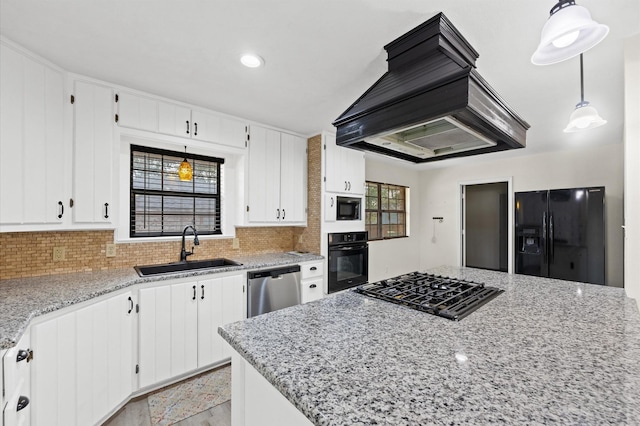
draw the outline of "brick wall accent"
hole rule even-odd
[[[322,172],[321,164],[322,152],[322,140],[321,135],[317,135],[308,139],[308,199],[307,228],[294,228],[295,240],[295,249],[301,251],[307,251],[313,253],[320,254],[321,246],[320,242],[321,234],[321,202],[322,192],[321,188]]]

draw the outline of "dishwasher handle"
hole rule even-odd
[[[301,271],[300,265],[291,265],[291,266],[275,268],[263,270],[256,271],[252,271],[248,272],[247,277],[249,280],[258,278],[271,277],[275,278],[285,274],[293,273]]]

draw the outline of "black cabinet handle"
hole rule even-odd
[[[345,192],[348,188],[348,184],[346,180],[345,183]]]
[[[16,358],[16,362],[20,362],[24,360],[29,359],[29,351],[27,350],[18,350],[18,352]]]
[[[204,299],[205,295],[204,297],[204,285],[201,285],[201,300]]]
[[[282,218],[284,221],[286,214],[286,213],[285,209],[282,209],[283,214]]]
[[[277,212],[277,219],[280,219],[280,210],[278,207]]]
[[[312,284],[308,287],[311,288],[315,288],[318,286],[316,284]]]
[[[186,134],[189,134],[189,120],[187,120],[186,123]]]
[[[331,200],[330,207],[333,207],[334,205],[334,197],[331,197],[330,200]]]
[[[107,203],[104,204],[105,209],[105,213],[104,218],[107,219],[109,218],[109,212],[108,210],[109,204]]]
[[[314,266],[310,268],[310,271],[314,271],[317,270],[317,267]]]
[[[197,136],[198,131],[197,128],[197,124],[198,123],[194,122],[194,136]]]
[[[127,310],[127,314],[130,314],[132,311],[134,306],[133,301],[131,297],[128,297],[128,300],[130,304],[130,307],[128,311]]]
[[[16,410],[16,411],[20,411],[29,405],[29,398],[21,395],[18,399]]]
[[[60,220],[63,216],[64,212],[64,206],[61,200],[60,202],[59,200],[58,205],[60,207],[58,217]]]
[[[196,287],[197,286],[193,285],[193,296],[192,300],[196,300]]]

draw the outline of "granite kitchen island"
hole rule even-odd
[[[506,291],[459,322],[449,320],[347,291],[321,300],[224,326],[218,330],[237,352],[234,361],[254,369],[293,406],[315,425],[329,425],[521,424],[640,424],[640,315],[635,301],[626,297],[623,289],[464,268],[440,267],[427,272],[486,283]],[[241,386],[233,376],[235,399]],[[233,424],[244,424],[244,415],[236,416]]]

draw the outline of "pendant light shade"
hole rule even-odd
[[[180,181],[190,181],[192,180],[193,172],[192,166],[190,164],[187,160],[186,155],[184,159],[178,169],[178,174]],[[185,155],[186,153],[186,145],[185,147]]]
[[[548,65],[563,61],[583,53],[596,45],[606,37],[610,27],[593,21],[589,12],[586,8],[576,5],[574,0],[561,0],[550,10],[550,16],[543,28],[540,43],[531,58],[531,62],[536,65]]]
[[[567,133],[590,129],[598,127],[607,123],[607,121],[601,118],[594,107],[589,106],[589,102],[582,102],[577,104],[575,109],[570,116],[569,122],[567,126],[563,131]]]
[[[607,123],[607,121],[601,118],[595,108],[589,105],[589,102],[584,100],[584,88],[583,65],[583,55],[580,53],[580,73],[581,95],[581,101],[576,105],[576,109],[571,114],[568,125],[563,131],[567,133],[590,129],[598,127]]]

